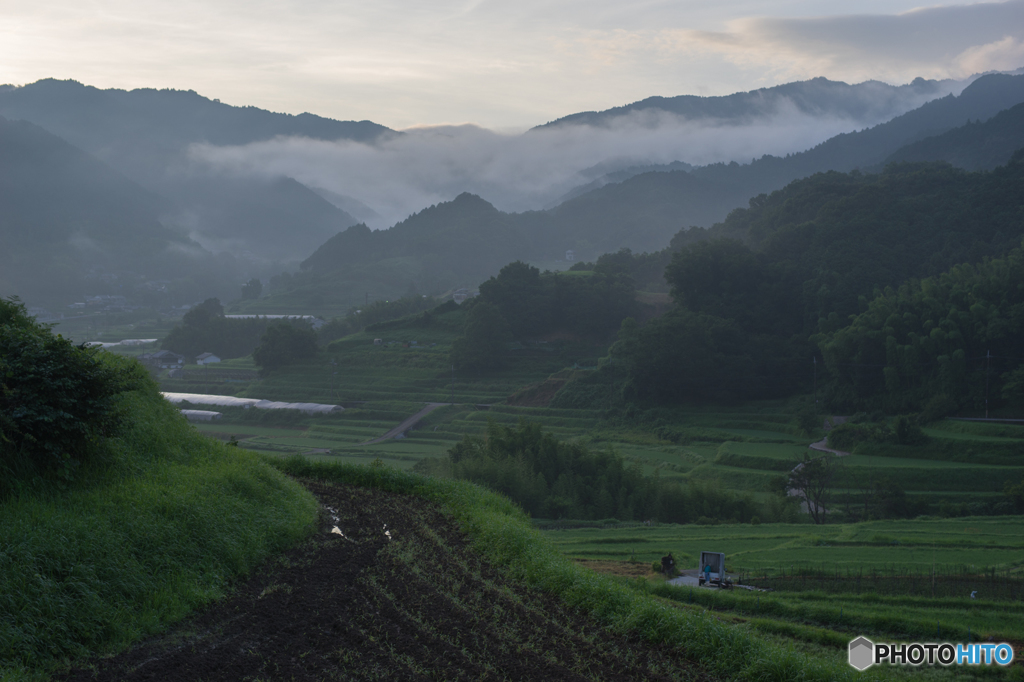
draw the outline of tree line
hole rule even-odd
[[[567,408],[629,403],[649,406],[692,401],[724,402],[782,397],[819,388],[832,410],[884,409],[891,412],[923,410],[937,394],[960,406],[1024,401],[1020,345],[1017,255],[1024,229],[1019,217],[1024,206],[1024,155],[1017,153],[1008,165],[989,172],[969,173],[941,163],[894,164],[878,175],[826,172],[795,182],[769,196],[761,195],[709,230],[694,228],[676,235],[663,274],[675,303],[668,313],[643,325],[626,320],[596,375],[571,381],[553,403]],[[613,259],[619,269],[648,280],[666,256],[620,253]]]
[[[655,520],[674,523],[731,521],[736,522],[796,520],[796,509],[784,496],[774,496],[764,503],[748,495],[737,495],[713,483],[685,482],[645,476],[639,463],[630,463],[612,450],[592,451],[583,444],[560,441],[537,424],[521,421],[515,426],[507,426],[491,421],[482,437],[466,436],[450,450],[445,458],[424,460],[415,468],[426,473],[447,475],[481,484],[506,495],[534,517],[553,519],[582,519]]]

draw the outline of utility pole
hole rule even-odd
[[[454,368],[454,364],[452,364],[452,377],[450,387],[450,401],[453,406],[454,404],[454,383],[455,377]]]
[[[986,409],[985,418],[988,419],[989,417],[989,374],[990,362],[991,354],[989,349],[986,355],[986,398],[985,403]]]

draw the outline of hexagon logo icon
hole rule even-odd
[[[850,665],[859,671],[863,671],[873,664],[873,652],[874,646],[873,642],[862,636],[849,642],[848,659]]]

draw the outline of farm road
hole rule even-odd
[[[380,437],[359,444],[362,445],[367,445],[380,443],[394,438],[410,429],[428,414],[440,407],[449,405],[452,403],[427,403],[426,407],[405,420],[398,426],[390,430]]]
[[[690,661],[684,648],[646,642],[637,632],[621,633],[604,628],[554,595],[518,583],[475,552],[452,519],[433,503],[413,496],[314,481],[303,482],[322,503],[317,531],[282,555],[269,560],[233,586],[229,595],[171,629],[112,657],[98,656],[53,678],[65,682],[196,682],[233,682],[263,680],[376,682],[380,680],[473,682],[480,679],[582,682],[711,682],[714,678]]]

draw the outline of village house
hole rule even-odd
[[[221,362],[221,359],[217,356],[208,352],[206,352],[196,357],[196,365],[204,365]]]

